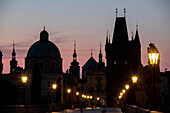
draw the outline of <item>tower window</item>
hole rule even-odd
[[[116,61],[114,61],[114,65],[116,65]]]

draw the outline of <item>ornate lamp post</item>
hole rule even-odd
[[[129,85],[125,85],[126,90],[128,90],[130,86]]]
[[[52,87],[54,91],[54,100],[55,102],[53,103],[56,103],[56,92],[57,84],[53,84]]]
[[[27,76],[22,76],[21,79],[24,86],[24,93],[23,102],[25,105],[25,95],[26,91],[25,93],[25,88],[27,81]]]
[[[152,104],[152,108],[153,110],[156,109],[156,99],[155,84],[155,70],[157,63],[158,65],[160,54],[156,47],[155,48],[154,44],[150,43],[149,46],[151,46],[147,48],[148,52],[148,63],[152,66],[153,70],[153,93]]]
[[[68,95],[71,93],[71,89],[69,89],[71,88],[67,89],[67,94],[68,92],[67,97],[68,103],[70,103],[70,99]]]
[[[80,92],[76,92],[77,100],[77,105],[78,103],[79,99],[78,101],[79,93]]]
[[[135,92],[136,88],[136,84],[138,79],[138,77],[134,76],[132,77],[132,81],[134,85],[134,90],[131,91],[133,91],[133,95],[135,96],[132,97],[133,101],[132,100],[133,104],[136,104],[136,96]]]

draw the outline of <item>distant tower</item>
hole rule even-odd
[[[3,69],[2,56],[3,56],[1,50],[0,53],[0,76],[2,73]]]
[[[14,42],[13,41],[13,46],[12,59],[10,62],[10,73],[14,72],[17,67],[17,63],[18,63],[16,59],[15,46]]]
[[[101,41],[100,43],[100,50],[99,54],[98,58],[99,56],[98,68],[103,70],[104,72],[105,70],[105,64],[106,63],[102,62],[102,58],[103,56],[101,50]]]
[[[107,101],[106,101],[108,106],[113,106],[113,101],[115,98],[119,90],[123,84],[127,83],[127,82],[130,78],[132,75],[137,73],[138,69],[141,65],[141,47],[138,32],[138,28],[136,28],[136,32],[135,39],[130,41],[129,42],[128,33],[126,22],[126,14],[125,16],[126,11],[124,8],[124,17],[120,17],[116,16],[114,31],[112,41],[112,43],[109,43],[108,40],[108,36],[106,36],[106,43],[105,48],[106,54],[107,72],[106,70],[107,76],[107,84],[106,88],[107,92]],[[117,15],[117,9],[116,11],[116,15]]]
[[[75,76],[78,78],[76,79],[80,79],[80,69],[79,62],[77,62],[77,58],[76,47],[76,42],[74,42],[74,47],[73,60],[71,63],[71,65],[69,71],[72,77]]]
[[[89,77],[86,77],[90,74],[91,74],[98,69],[98,64],[94,58],[93,59],[93,54],[91,49],[91,56],[88,60],[82,67],[82,79],[86,79]]]

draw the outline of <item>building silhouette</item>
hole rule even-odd
[[[3,69],[2,56],[3,56],[1,50],[0,53],[0,76],[2,73]]]
[[[14,72],[16,70],[18,62],[16,59],[15,45],[13,41],[13,46],[12,59],[10,62],[10,73]]]
[[[73,60],[71,63],[70,70],[69,68],[69,72],[72,78],[74,76],[78,79],[80,79],[80,69],[79,62],[77,62],[77,58],[76,47],[76,42],[74,42],[74,47]]]
[[[49,35],[47,31],[45,30],[45,26],[44,29],[40,34],[40,40],[34,43],[29,49],[27,55],[25,59],[25,69],[33,69],[33,67],[36,63],[37,64],[41,73],[49,73],[58,74],[62,73],[62,60],[59,49],[58,48],[53,42],[49,41]]]
[[[128,33],[128,31],[126,23],[126,17],[118,17],[117,14],[117,9],[116,11],[116,15],[115,26],[114,28],[112,42],[110,42],[110,37],[108,37],[108,33],[107,32],[105,48],[106,54],[107,72],[107,105],[109,106],[113,106],[113,100],[114,100],[118,90],[120,90],[121,86],[127,82],[133,74],[137,73],[138,69],[141,65],[141,46],[139,38],[138,30],[138,26],[136,26],[136,31],[135,38],[132,37],[132,40],[129,40]],[[124,9],[124,14],[126,13]]]

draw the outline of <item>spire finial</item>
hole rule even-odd
[[[126,17],[126,9],[124,7],[124,17]]]
[[[15,42],[13,40],[13,51],[15,51]]]
[[[133,38],[134,34],[132,30],[132,32],[132,40],[133,42]]]
[[[44,28],[44,32],[45,30],[45,24],[43,28]]]
[[[116,16],[117,18],[118,9],[116,7]]]
[[[100,42],[100,54],[101,52],[101,40]]]
[[[91,48],[91,58],[93,54],[93,50]]]
[[[109,44],[110,42],[110,33],[109,35]]]
[[[74,53],[76,53],[76,41],[74,41]]]
[[[138,30],[138,22],[136,25],[136,30]]]

